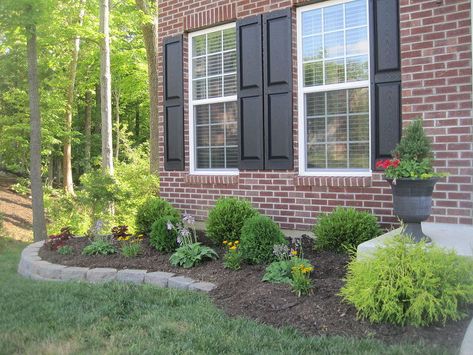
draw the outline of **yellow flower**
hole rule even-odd
[[[227,240],[224,240],[223,243],[224,245],[228,243]]]
[[[238,244],[239,244],[239,240],[238,240],[233,243]]]
[[[291,250],[291,255],[293,256],[297,256],[298,253],[297,250]]]
[[[228,245],[229,247],[233,245],[233,243],[232,242],[228,242]]]
[[[235,245],[232,246],[228,249],[232,250],[236,250],[237,248],[237,246]]]

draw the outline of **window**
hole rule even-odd
[[[190,70],[189,81],[190,103],[189,107],[191,128],[193,132],[190,136],[191,164],[191,172],[233,174],[237,173],[238,159],[236,76],[236,34],[234,25],[230,24],[190,34],[189,66]]]
[[[298,50],[299,96],[299,127],[303,128],[299,131],[300,156],[299,169],[301,173],[311,175],[358,175],[369,174],[370,162],[369,64],[368,15],[367,0],[335,0],[298,8]]]

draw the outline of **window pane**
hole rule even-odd
[[[208,98],[222,97],[222,77],[218,76],[220,77],[209,78],[208,81]]]
[[[361,88],[359,89],[348,90],[349,110],[350,113],[369,113],[368,101],[369,103],[368,88]]]
[[[303,36],[305,36],[313,34],[317,34],[322,32],[322,24],[321,26],[322,20],[321,12],[320,8],[315,10],[307,11],[302,14],[302,28]]]
[[[344,60],[343,59],[339,60],[325,61],[325,84],[336,84],[345,82],[345,69]]]
[[[227,73],[231,73],[236,72],[236,52],[234,51],[230,51],[232,52],[228,52],[224,53],[223,57],[224,65],[224,72]]]
[[[307,143],[310,144],[325,142],[325,117],[320,117],[318,118],[311,118],[307,120]]]
[[[308,146],[307,155],[307,167],[311,169],[321,169],[326,168],[326,146],[322,144],[319,144],[315,145],[310,145]]]
[[[207,38],[207,53],[213,53],[222,51],[222,32],[220,31],[214,31],[216,32],[212,32],[208,33]]]
[[[351,142],[358,141],[369,141],[369,115],[349,115],[349,124],[350,130],[349,135],[349,139]]]
[[[218,75],[222,73],[222,56],[221,54],[218,54],[214,55],[208,56],[208,62],[207,75],[210,76]]]
[[[368,53],[368,47],[367,30],[366,26],[361,28],[358,28],[346,31],[346,54],[349,55],[363,54]]]
[[[193,57],[204,55],[206,51],[206,35],[201,35],[193,38],[192,53]]]
[[[202,149],[197,148],[197,167],[203,169],[210,168],[210,161],[209,154],[210,150],[207,148],[200,148]]]
[[[366,0],[356,0],[351,2],[350,2],[345,5],[345,21],[346,27],[362,26],[367,24],[366,17]]]
[[[213,169],[225,168],[225,149],[223,148],[212,148],[211,151],[211,162],[210,164]]]
[[[200,147],[205,146],[209,146],[210,143],[209,126],[197,126],[196,128],[197,142],[197,146]]]
[[[224,96],[227,96],[236,95],[236,75],[234,74],[230,75],[226,75],[224,78]]]
[[[226,168],[238,168],[238,147],[229,147],[227,148],[226,149]]]
[[[197,100],[200,99],[205,99],[206,97],[206,79],[202,79],[204,80],[194,80],[193,83],[193,98]]]
[[[303,39],[303,61],[310,61],[323,59],[323,55],[322,36],[318,35],[314,36],[311,36]]]
[[[218,104],[214,104],[210,105],[210,123],[215,124],[223,124],[224,122],[225,108],[224,103],[216,103]]]
[[[327,101],[327,114],[330,115],[344,113],[347,111],[346,92],[345,90],[340,90],[336,91],[330,91],[326,93]]]
[[[327,142],[347,142],[347,116],[336,116],[334,117],[327,117]]]
[[[226,127],[226,145],[233,145],[237,146],[238,145],[237,132],[237,124],[235,123],[231,123],[233,124],[227,124]]]
[[[324,20],[324,32],[332,31],[337,30],[343,28],[343,4],[338,5],[325,7],[323,12]]]
[[[354,143],[349,145],[349,155],[350,153],[349,162],[349,168],[362,168],[366,169],[369,168],[369,143]]]
[[[200,106],[195,106],[195,113],[196,123],[197,125],[208,124],[209,122],[209,106],[207,105],[198,105]]]
[[[205,77],[206,75],[206,57],[201,57],[193,60],[193,66],[192,71],[193,77],[194,79],[199,78]]]
[[[360,56],[354,57],[347,58],[347,81],[350,82],[364,80],[368,80],[368,56]]]
[[[345,48],[344,47],[344,31],[339,31],[333,32],[324,35],[325,54],[325,58],[343,57]]]
[[[348,168],[347,155],[347,143],[337,143],[335,144],[327,144],[327,168],[337,169],[344,168]]]
[[[304,65],[304,86],[312,86],[319,85],[323,84],[323,63],[321,60],[320,62],[306,63]]]
[[[223,31],[223,50],[228,50],[237,48],[236,47],[236,35],[234,27]]]
[[[224,126],[223,124],[221,125],[212,125],[210,129],[211,129],[211,145],[214,146],[224,146],[225,142],[224,130]]]
[[[324,116],[325,114],[325,93],[311,93],[313,94],[308,94],[306,97],[306,113],[308,117],[317,116]]]

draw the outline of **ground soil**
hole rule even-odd
[[[265,271],[263,266],[244,266],[238,271],[231,271],[224,268],[221,261],[208,262],[191,269],[174,268],[169,265],[169,255],[159,253],[150,247],[146,239],[143,242],[143,253],[138,257],[129,259],[119,255],[105,256],[84,256],[79,252],[89,241],[85,238],[76,238],[69,241],[75,251],[72,256],[62,256],[45,248],[41,249],[40,254],[44,259],[60,264],[93,267],[133,268],[174,272],[200,280],[213,282],[219,285],[210,295],[216,305],[232,316],[245,316],[273,326],[293,326],[308,335],[336,335],[360,337],[373,337],[389,343],[412,342],[422,341],[431,345],[435,344],[455,348],[459,347],[469,321],[473,314],[473,308],[465,320],[457,322],[448,322],[445,327],[440,325],[420,328],[385,325],[374,325],[356,319],[356,312],[354,308],[344,303],[337,295],[342,285],[348,259],[345,255],[327,252],[316,252],[312,250],[309,239],[304,241],[305,257],[311,260],[315,268],[312,277],[315,286],[312,295],[299,298],[292,293],[288,285],[265,283],[260,281]],[[0,172],[0,211],[4,217],[4,233],[19,240],[31,240],[32,215],[31,210],[31,200],[27,197],[22,197],[11,191],[10,187],[15,181],[15,177]],[[223,250],[215,248],[221,256]],[[200,237],[206,243],[205,236]]]
[[[111,267],[121,269],[146,269],[152,271],[167,271],[191,277],[197,280],[213,282],[218,286],[210,295],[216,305],[232,316],[245,316],[273,326],[293,326],[308,335],[334,335],[377,338],[388,343],[415,342],[422,340],[426,343],[446,346],[450,348],[458,347],[461,342],[473,310],[470,308],[470,317],[463,321],[447,323],[445,327],[441,325],[421,328],[411,327],[401,327],[384,324],[376,325],[357,319],[355,309],[342,301],[337,294],[344,283],[343,279],[345,275],[348,259],[347,255],[330,252],[313,251],[310,238],[304,238],[304,257],[310,260],[315,268],[312,277],[314,288],[311,295],[298,298],[294,295],[288,285],[261,282],[266,267],[255,265],[244,265],[241,270],[233,271],[224,268],[221,260],[206,262],[191,269],[176,268],[169,265],[169,254],[159,253],[150,246],[146,238],[143,242],[143,253],[135,258],[126,258],[118,254],[107,256],[85,256],[79,251],[90,242],[87,238],[82,237],[71,239],[67,244],[74,247],[74,254],[65,257],[44,247],[40,250],[40,256],[44,259],[52,262],[70,266],[103,267]],[[210,245],[222,256],[224,251],[213,245],[201,234],[200,239],[205,244]]]

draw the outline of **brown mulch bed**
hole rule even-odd
[[[212,282],[219,286],[209,294],[214,302],[228,314],[234,316],[245,316],[273,326],[293,326],[307,335],[335,335],[359,337],[373,337],[389,343],[414,342],[422,341],[431,345],[440,345],[452,348],[458,348],[462,340],[472,314],[473,308],[470,309],[470,318],[456,322],[448,322],[444,328],[442,325],[418,328],[409,326],[401,327],[385,324],[374,325],[356,318],[356,310],[342,301],[337,294],[342,286],[348,260],[346,255],[329,252],[312,251],[311,240],[304,238],[304,257],[310,260],[316,269],[312,275],[314,287],[312,295],[299,298],[294,295],[288,285],[261,282],[265,267],[244,265],[240,271],[232,271],[224,268],[221,260],[203,263],[191,269],[176,268],[169,265],[169,254],[163,254],[154,250],[145,239],[143,243],[143,253],[135,258],[126,258],[117,254],[109,256],[84,256],[80,252],[89,242],[87,238],[75,238],[67,242],[76,249],[73,255],[63,256],[44,247],[40,251],[40,256],[45,260],[69,266],[102,267],[111,267],[119,269],[146,269],[150,271],[162,271],[173,272],[200,280]],[[223,249],[216,247],[218,254],[223,256]],[[205,237],[201,235],[201,239],[206,245]]]

